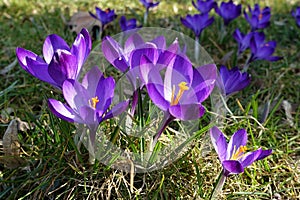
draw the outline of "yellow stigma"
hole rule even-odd
[[[187,85],[187,83],[185,82],[180,82],[178,85],[179,89],[178,94],[177,94],[175,99],[175,85],[173,85],[171,99],[171,105],[177,105],[182,96],[184,92],[185,91],[189,89],[189,87],[185,85]]]
[[[233,154],[231,158],[229,159],[232,160],[237,160],[243,157],[244,156],[244,152],[248,151],[247,150],[247,147],[245,146],[240,146],[236,151],[236,146],[234,146]]]
[[[98,97],[96,97],[98,96],[94,97],[90,99],[90,103],[93,108],[96,108],[96,106],[99,101]]]

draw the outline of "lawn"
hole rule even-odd
[[[91,34],[93,55],[83,67],[85,71],[90,68],[89,63],[99,63],[101,51],[101,36],[113,36],[121,32],[119,20],[123,14],[128,18],[136,18],[139,26],[143,24],[145,9],[138,0],[127,1],[123,0],[100,1],[90,0],[64,1],[4,0],[0,5],[0,115],[0,199],[209,199],[222,169],[222,165],[212,144],[208,130],[215,125],[227,135],[227,139],[239,129],[245,129],[248,134],[247,148],[252,152],[260,147],[273,150],[272,154],[264,159],[255,162],[242,173],[228,176],[222,190],[216,199],[300,199],[300,69],[300,30],[291,14],[300,3],[298,0],[266,0],[262,1],[248,0],[235,1],[248,11],[248,5],[253,7],[258,1],[262,9],[268,5],[271,9],[270,25],[262,30],[266,41],[276,41],[277,45],[273,56],[283,57],[279,61],[257,60],[251,62],[247,71],[251,76],[251,81],[249,86],[227,98],[227,105],[230,111],[225,110],[221,118],[216,118],[215,112],[217,105],[212,96],[202,103],[206,108],[205,115],[196,121],[197,130],[188,133],[191,140],[178,157],[174,158],[168,165],[145,171],[123,170],[113,165],[111,156],[108,163],[96,158],[93,163],[85,145],[77,146],[78,136],[83,127],[60,119],[49,110],[47,99],[51,98],[63,101],[60,90],[34,77],[21,68],[16,57],[16,48],[21,47],[41,55],[45,38],[51,34],[57,34],[69,44],[73,43],[77,35],[78,26],[85,26]],[[218,68],[222,65],[232,68],[238,66],[241,70],[249,57],[250,49],[246,50],[241,56],[237,56],[238,44],[232,36],[237,27],[243,33],[249,32],[250,28],[243,13],[224,28],[222,18],[213,10],[209,14],[214,17],[215,21],[200,34],[199,43],[207,52]],[[182,25],[180,18],[185,18],[187,14],[199,13],[189,0],[162,0],[158,6],[150,9],[147,23],[142,27],[155,27],[167,29],[164,36],[173,39],[170,30],[185,34],[188,42],[195,38],[193,31]],[[145,143],[143,138],[128,136],[127,132],[117,127],[114,118],[103,122],[100,127],[104,134],[103,138],[129,151],[143,152]],[[71,19],[76,12],[95,12],[95,6],[113,9],[118,16],[115,20],[106,25],[102,33],[92,25],[96,22],[86,18]],[[137,110],[137,120],[140,126],[149,125],[163,119],[158,110],[155,116],[139,112],[142,106],[152,109],[151,105],[139,100]],[[180,126],[176,119],[164,133],[154,151],[163,152],[165,144],[172,141],[172,130]],[[122,79],[122,73],[109,65],[104,74]],[[154,39],[155,33],[148,29],[147,36]],[[187,54],[193,58],[194,49],[187,49]],[[103,69],[104,64],[110,64],[101,60],[99,67]],[[149,99],[146,94],[140,91],[139,96],[145,95]],[[10,131],[9,139],[4,136]]]

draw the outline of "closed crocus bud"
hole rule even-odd
[[[233,20],[238,17],[241,13],[241,7],[240,3],[239,5],[234,4],[232,0],[230,0],[230,1],[226,3],[227,2],[222,2],[220,6],[221,7],[216,7],[215,9],[218,15],[220,15],[223,19],[226,26]]]

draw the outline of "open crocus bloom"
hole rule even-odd
[[[220,76],[218,76],[216,83],[216,84],[221,91],[222,95],[227,96],[229,96],[243,89],[249,85],[251,80],[250,75],[246,72],[242,73],[238,68],[239,67],[235,67],[230,70],[229,70],[224,66],[222,65],[220,68]]]
[[[251,31],[254,31],[258,29],[262,29],[267,27],[270,23],[271,11],[269,7],[265,7],[262,11],[260,8],[258,4],[255,4],[253,11],[249,5],[249,12],[250,16],[248,15],[246,11],[244,11],[244,14],[245,18],[250,25],[251,27]]]
[[[244,168],[248,167],[250,165],[255,161],[260,160],[268,156],[272,153],[272,150],[263,150],[260,148],[252,152],[247,152],[247,146],[246,148],[247,138],[247,134],[245,130],[241,129],[234,133],[227,145],[226,139],[224,135],[217,127],[213,127],[210,131],[210,134],[213,145],[223,166],[224,170],[224,176],[228,176],[232,174],[238,174],[244,172]]]
[[[192,120],[200,118],[204,114],[205,110],[201,103],[209,96],[214,86],[216,77],[216,68],[214,64],[210,64],[194,68],[186,56],[180,55],[176,55],[174,59],[171,63],[166,64],[164,76],[161,75],[162,68],[158,67],[151,62],[147,57],[142,57],[140,69],[141,76],[148,91],[149,96],[155,105],[157,106],[173,119],[188,120]]]
[[[83,79],[82,84],[76,81],[72,80],[66,80],[63,85],[62,89],[64,98],[68,104],[65,104],[57,100],[53,99],[49,99],[48,102],[49,107],[53,114],[60,118],[69,122],[76,122],[81,124],[85,124],[95,133],[99,124],[103,121],[118,115],[126,109],[128,105],[128,101],[121,102],[109,110],[114,94],[115,82],[112,77],[105,78],[101,72],[96,66],[87,73]]]
[[[71,79],[76,80],[79,76],[80,71],[90,52],[92,43],[88,32],[86,29],[82,29],[80,33],[77,36],[71,48],[67,44],[61,37],[55,34],[49,35],[46,39],[43,46],[43,59],[36,54],[28,50],[19,47],[16,49],[16,53],[19,63],[23,69],[32,75],[41,80],[49,83],[54,86],[62,88],[63,81],[67,79]]]

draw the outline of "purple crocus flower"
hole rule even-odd
[[[291,11],[291,15],[295,18],[297,26],[300,27],[300,6],[296,6],[298,7],[296,9]]]
[[[158,4],[161,2],[158,2],[154,3],[153,0],[140,0],[140,1],[147,10],[151,9],[150,8],[158,6]]]
[[[235,5],[232,0],[230,0],[230,1],[226,3],[227,2],[222,2],[220,6],[215,8],[216,13],[222,17],[226,26],[233,20],[238,17],[241,13],[241,5]]]
[[[242,73],[238,68],[239,67],[235,67],[230,70],[226,69],[228,68],[222,65],[220,68],[219,75],[217,78],[216,84],[217,86],[220,90],[222,94],[222,95],[227,96],[233,95],[235,93],[243,89],[249,85],[251,80],[250,75],[246,72]]]
[[[248,167],[255,161],[263,159],[271,154],[273,150],[263,150],[260,148],[252,152],[246,152],[247,150],[246,146],[247,140],[247,134],[244,129],[238,130],[231,138],[227,145],[226,139],[224,135],[217,127],[213,127],[210,131],[211,140],[221,162],[224,170],[223,173],[226,177],[232,174],[238,174],[244,172],[244,168]]]
[[[205,110],[201,103],[209,96],[214,87],[216,76],[216,68],[214,64],[210,64],[194,68],[193,68],[191,63],[185,55],[177,55],[172,62],[166,64],[165,73],[163,77],[160,70],[161,68],[154,65],[147,57],[143,56],[141,60],[140,73],[148,92],[149,96],[153,103],[163,111],[164,111],[164,119],[161,126],[153,140],[152,149],[155,145],[168,124],[176,118],[182,120],[194,120],[199,118],[204,114]]]
[[[269,26],[270,23],[271,11],[269,7],[266,7],[262,10],[260,10],[260,8],[258,4],[255,4],[253,11],[249,5],[249,12],[250,16],[248,15],[246,11],[244,11],[244,14],[245,18],[250,25],[251,27],[251,31],[254,31],[258,29],[262,29],[268,26]]]
[[[250,63],[256,60],[260,60],[277,61],[281,59],[282,59],[282,57],[274,56],[271,55],[274,53],[276,46],[276,42],[274,41],[265,42],[265,36],[263,32],[254,32],[250,42],[251,56],[248,63]]]
[[[49,99],[48,102],[49,107],[53,114],[60,118],[69,122],[74,122],[87,125],[91,131],[91,140],[93,144],[95,138],[95,134],[98,126],[103,120],[109,119],[120,114],[126,109],[128,105],[128,101],[121,102],[109,110],[114,94],[115,82],[112,77],[105,78],[101,72],[97,67],[94,67],[85,75],[81,83],[75,80],[68,80],[64,81],[62,88],[64,98],[68,104],[65,104],[57,100],[53,99]]]
[[[61,37],[55,34],[50,34],[45,40],[43,47],[43,59],[36,54],[28,50],[21,48],[20,47],[16,48],[16,55],[18,59],[20,66],[29,73],[39,79],[59,88],[62,88],[63,81],[67,79],[72,79],[76,80],[79,76],[82,66],[86,60],[91,50],[92,43],[88,32],[86,29],[82,29],[80,33],[77,36],[71,48],[68,45]]]
[[[126,20],[126,17],[125,16],[121,16],[120,21],[120,25],[121,29],[123,32],[126,31],[134,29],[141,27],[142,26],[137,27],[137,23],[136,19],[132,18],[133,19]]]
[[[196,9],[202,13],[209,13],[212,8],[216,8],[217,4],[217,3],[213,1],[215,0],[197,0],[195,3],[194,0],[192,2],[192,3]]]
[[[100,9],[99,7],[95,7],[96,11],[96,14],[94,14],[90,12],[89,12],[91,16],[100,21],[102,26],[102,31],[104,27],[104,26],[109,23],[115,19],[116,19],[117,15],[115,14],[114,10],[112,10],[109,8],[105,10]]]
[[[204,114],[204,109],[201,104],[210,94],[214,86],[216,77],[216,65],[210,64],[196,68],[193,68],[191,63],[186,56],[177,55],[171,63],[172,64],[167,64],[166,71],[163,77],[160,73],[161,68],[154,65],[146,57],[142,57],[140,69],[141,75],[147,89],[150,97],[154,104],[158,106],[162,110],[170,114],[174,118],[182,120],[192,120],[200,118]]]
[[[201,13],[203,14],[187,15],[185,19],[183,18],[181,18],[181,20],[182,24],[188,28],[190,28],[194,33],[197,39],[198,38],[199,38],[201,34],[201,33],[205,28],[213,23],[214,19],[213,17],[209,18],[209,14],[207,13]]]
[[[253,33],[251,32],[245,35],[246,34],[241,33],[239,29],[236,29],[234,33],[233,34],[234,39],[238,42],[238,55],[239,55],[243,52],[248,48],[250,47],[250,41],[252,37]]]

